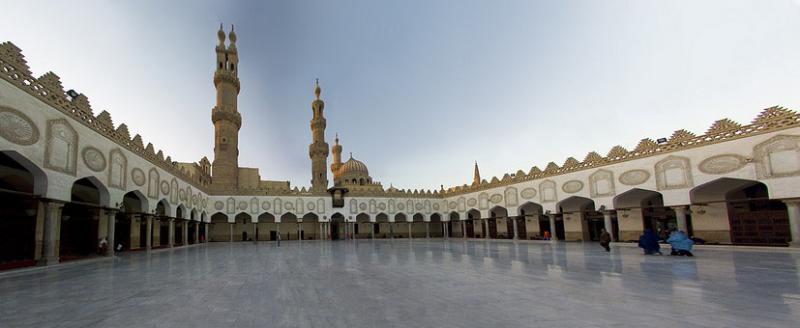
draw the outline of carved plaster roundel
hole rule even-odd
[[[363,211],[366,210],[367,210],[367,204],[362,202],[362,203],[359,204],[359,209]]]
[[[405,205],[402,203],[398,203],[397,205],[397,209],[401,211],[405,209]]]
[[[247,202],[243,201],[240,201],[238,206],[239,210],[247,210],[248,206]]]
[[[293,203],[289,202],[285,202],[284,207],[285,209],[289,211],[293,210],[294,206],[293,207]]]
[[[501,194],[494,194],[490,197],[489,201],[496,204],[502,202],[503,198]]]
[[[201,202],[201,206],[202,208],[206,208],[207,204],[207,199],[203,199]]]
[[[417,203],[415,204],[415,208],[417,211],[421,211],[423,208],[423,204],[419,203]]]
[[[385,203],[381,203],[378,205],[378,209],[382,211],[386,210],[386,205]]]
[[[271,203],[268,201],[263,201],[261,205],[262,209],[266,211],[268,211],[270,209]]]
[[[434,203],[432,206],[433,209],[438,211],[440,209],[440,205],[438,203]]]
[[[192,195],[191,200],[192,205],[197,205],[198,201],[198,199],[197,195]]]
[[[702,161],[698,166],[698,168],[701,172],[709,174],[721,174],[733,172],[745,166],[747,161],[745,157],[734,154],[724,154],[710,157]]]
[[[634,170],[627,171],[621,174],[618,179],[621,184],[628,185],[638,185],[643,183],[647,181],[650,177],[650,173],[645,170],[638,169]]]
[[[538,191],[534,188],[526,188],[521,191],[520,194],[523,199],[532,199],[536,196],[537,192]]]
[[[39,131],[35,124],[25,115],[17,110],[6,107],[0,107],[0,136],[15,144],[26,146],[36,143],[39,139]]]
[[[224,206],[224,203],[221,201],[216,201],[214,206],[215,206],[216,211],[217,210],[223,210]]]
[[[186,199],[186,194],[185,190],[181,190],[183,189],[179,190],[179,198],[181,201],[185,201]]]
[[[451,201],[450,203],[449,201],[448,207],[452,210],[456,209],[457,205],[457,203],[453,201]]]
[[[473,198],[471,198],[467,200],[467,204],[468,206],[473,207],[477,205],[477,199]]]
[[[308,202],[306,206],[309,211],[313,211],[315,208],[315,206],[314,202]]]
[[[160,187],[162,194],[167,195],[170,193],[170,187],[168,182],[166,181],[162,181],[160,185]]]
[[[82,157],[85,164],[90,170],[97,172],[103,171],[106,167],[106,161],[105,157],[101,151],[96,148],[88,146],[83,149],[82,153]]]
[[[139,168],[135,168],[131,171],[132,181],[138,186],[142,186],[146,183],[146,178],[144,172]]]
[[[576,180],[569,180],[571,181],[567,181],[562,187],[562,190],[567,193],[574,193],[578,192],[582,189],[584,185],[583,182]]]

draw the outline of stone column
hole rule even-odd
[[[276,222],[276,234],[279,241],[281,238],[280,228],[281,224],[280,222]]]
[[[174,238],[175,234],[175,218],[168,218],[168,225],[169,223],[168,230],[168,247],[174,247],[175,242]]]
[[[426,238],[429,239],[430,237],[430,222],[425,222],[426,232]]]
[[[199,239],[200,223],[198,222],[195,223],[194,236],[194,242],[195,244],[199,243]]]
[[[443,231],[443,235],[444,239],[448,239],[449,237],[450,229],[450,225],[449,221],[443,221],[442,223]]]
[[[512,239],[514,240],[518,240],[518,222],[519,217],[516,217],[512,218],[508,218],[514,221],[512,221],[513,227],[513,235]],[[524,216],[523,219],[524,221]]]
[[[205,223],[204,240],[205,243],[208,243],[210,238],[210,223]]]
[[[783,200],[787,207],[790,230],[791,238],[790,247],[800,247],[800,199],[794,199],[790,200]]]
[[[145,245],[146,250],[151,250],[152,248],[152,243],[153,245],[152,239],[153,233],[152,235],[153,225],[153,215],[144,214],[141,216],[145,219],[146,225],[146,232],[145,241],[146,247]]]
[[[676,206],[671,208],[676,212],[676,215],[677,227],[679,231],[682,231],[688,235],[689,234],[686,213],[687,215],[687,207],[685,206]]]
[[[105,209],[97,209],[96,214],[98,217],[98,223],[97,240],[98,244],[100,240],[104,239],[108,242],[108,218],[105,214]],[[102,254],[103,256],[108,255],[106,254]]]
[[[141,235],[140,228],[141,223],[140,220],[140,215],[134,214],[129,214],[130,222],[130,245],[129,249],[134,250],[140,248],[140,241],[142,237]]]
[[[229,222],[229,242],[233,242],[234,240],[234,223],[231,223]]]
[[[393,239],[393,227],[394,223],[393,222],[389,222],[388,227],[389,225],[389,231],[390,239]]]
[[[325,225],[321,222],[320,221],[319,226],[318,239],[322,240],[323,239],[322,235],[323,237],[323,225]]]
[[[107,227],[108,235],[107,241],[108,243],[108,247],[107,256],[113,256],[115,251],[116,246],[115,241],[115,235],[116,213],[119,211],[115,209],[106,209],[105,212],[108,218],[107,219],[108,229]]]
[[[183,220],[182,223],[182,242],[183,246],[187,246],[188,244],[188,220]]]
[[[546,214],[549,218],[550,229],[551,241],[557,241],[558,239],[557,235],[556,234],[556,219],[555,221],[556,215],[554,214]]]
[[[156,216],[154,218],[153,216],[152,239],[152,245],[154,248],[159,246],[163,246],[160,243],[160,238],[161,218]]]
[[[40,261],[40,265],[51,265],[59,263],[60,229],[61,221],[61,212],[65,203],[50,201],[44,201],[45,203],[44,237],[43,242],[43,255]]]
[[[462,232],[462,239],[466,239],[467,238],[466,221],[462,221],[464,220],[460,221],[460,224]]]
[[[407,222],[408,228],[408,238],[411,239],[412,239],[412,224],[414,223],[410,222],[408,224]]]
[[[375,237],[375,225],[378,223],[372,222],[371,225],[371,231],[370,229],[371,239],[373,239],[374,241]]]
[[[489,226],[489,220],[487,219],[482,220],[484,221],[485,227],[484,233],[485,235],[485,239],[490,239]]]
[[[614,212],[610,211],[603,211],[604,223],[604,229],[610,234],[611,238],[612,241],[616,240],[615,235],[613,229],[611,214]],[[685,222],[685,216],[684,217],[684,224]],[[685,214],[685,210],[684,213]]]

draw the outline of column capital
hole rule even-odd
[[[43,199],[41,200],[49,210],[56,210],[61,208],[65,206],[66,203],[62,201],[47,199]]]
[[[114,208],[106,208],[102,210],[104,210],[106,215],[111,216],[115,216],[121,210]]]
[[[616,210],[613,209],[609,210],[605,210],[600,212],[605,216],[610,216],[616,213],[618,211]]]
[[[796,206],[800,205],[800,198],[796,198],[792,199],[786,199],[780,200],[788,206]]]
[[[676,211],[687,211],[690,205],[680,205],[678,206],[671,206],[669,207]]]

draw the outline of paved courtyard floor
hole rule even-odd
[[[327,242],[283,242],[280,247],[273,243],[217,243],[168,250],[124,254],[112,260],[90,261],[40,270],[0,275],[0,327],[486,327],[800,327],[800,253],[785,250],[759,251],[731,248],[696,251],[696,258],[642,256],[636,247],[615,247],[607,254],[596,244],[418,240],[363,240]]]

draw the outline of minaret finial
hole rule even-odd
[[[349,155],[352,160],[353,157],[352,152],[349,152]]]
[[[475,161],[474,168],[473,184],[480,184],[481,180],[478,166],[477,161]]]
[[[229,34],[229,40],[231,41],[231,45],[235,47],[235,45],[237,38],[236,34],[234,30],[234,25],[232,23],[231,27],[231,30]]]
[[[321,89],[319,85],[319,80],[317,77],[315,80],[315,90],[314,92],[316,96],[317,101],[318,100],[320,99]]]
[[[223,29],[223,23],[220,23],[220,28],[218,31],[218,36],[219,44],[220,46],[224,46],[225,38],[225,33]]]

